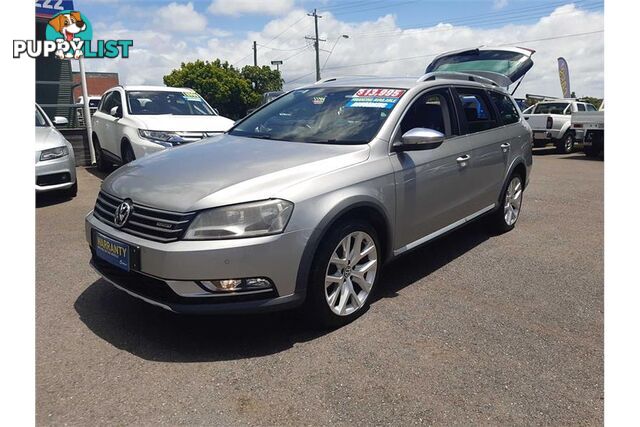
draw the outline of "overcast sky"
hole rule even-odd
[[[328,41],[321,43],[322,77],[348,75],[420,76],[434,55],[444,51],[486,45],[514,44],[536,50],[533,67],[516,93],[519,97],[527,93],[561,96],[556,59],[562,55],[569,63],[572,90],[579,96],[604,96],[604,8],[602,0],[552,1],[531,1],[497,0],[493,1],[361,0],[340,1],[336,0],[194,0],[190,1],[76,0],[75,7],[83,12],[94,25],[94,39],[131,39],[135,42],[129,59],[87,60],[87,71],[118,71],[122,84],[162,84],[162,77],[185,61],[223,59],[239,67],[253,63],[252,41],[258,41],[258,65],[269,65],[271,60],[283,60],[282,73],[288,88],[315,81],[315,57],[311,42],[303,37],[313,34],[313,19],[306,14],[314,8],[318,8],[320,37]]]

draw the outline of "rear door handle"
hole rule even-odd
[[[471,157],[471,156],[467,154],[457,158],[456,160],[460,166],[464,167],[467,166],[468,162]]]
[[[511,144],[509,143],[504,143],[500,146],[502,150],[502,151],[506,153],[508,151],[509,151]]]

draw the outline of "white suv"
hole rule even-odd
[[[197,141],[207,137],[227,131],[233,124],[232,120],[221,116],[197,93],[193,89],[156,86],[118,86],[107,91],[102,97],[99,108],[92,117],[93,133],[93,141],[98,169],[105,170],[112,164],[125,164],[149,154],[175,146]]]

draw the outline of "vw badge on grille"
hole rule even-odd
[[[116,209],[114,216],[114,223],[117,227],[121,227],[125,224],[129,217],[133,209],[133,206],[131,200],[127,199],[120,204]]]

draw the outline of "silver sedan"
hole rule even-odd
[[[36,136],[35,158],[36,164],[36,192],[39,193],[55,191],[73,198],[77,193],[77,185],[74,153],[71,145],[57,129],[40,106],[36,104],[35,112]],[[66,119],[59,117],[55,117],[56,124],[64,124]]]

